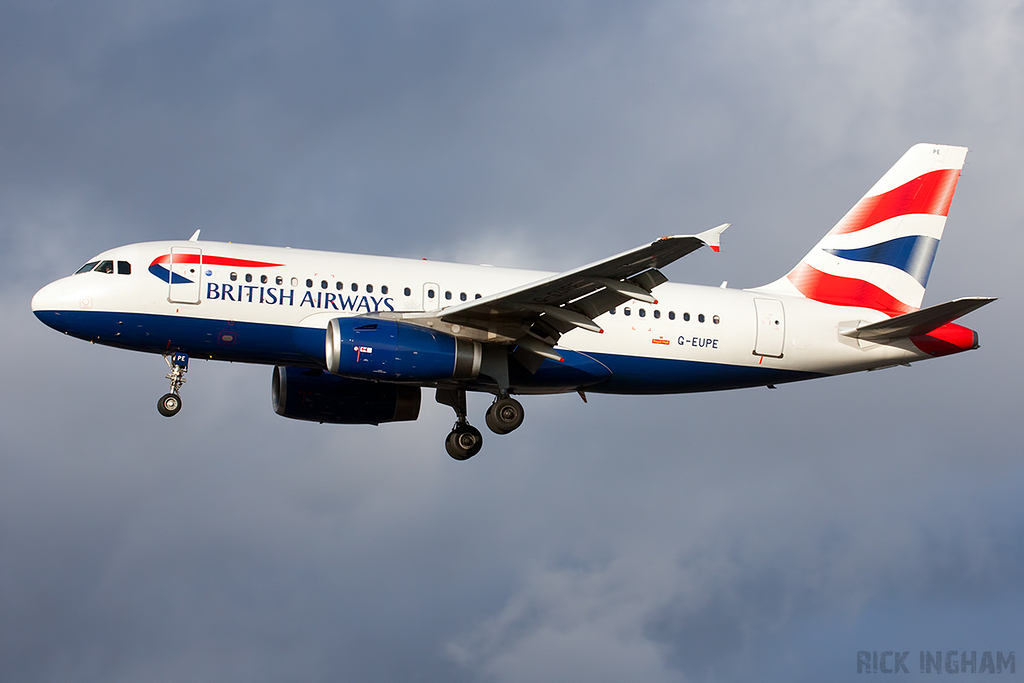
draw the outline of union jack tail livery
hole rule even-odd
[[[825,304],[871,308],[892,316],[918,310],[921,306],[930,271],[968,148],[922,143],[913,146],[785,277],[767,286],[763,290],[802,296]]]

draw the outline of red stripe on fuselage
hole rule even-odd
[[[203,265],[208,265],[231,266],[243,268],[276,267],[284,264],[223,257],[204,254],[176,253],[174,256],[174,263],[189,263],[196,264],[200,263],[200,258]],[[164,264],[170,263],[171,255],[166,254],[155,258],[151,265]]]
[[[891,316],[919,310],[900,301],[873,284],[867,281],[828,274],[818,270],[805,263],[801,263],[786,276],[797,289],[809,299],[833,305],[866,307],[885,312]]]
[[[845,215],[829,234],[834,235],[856,232],[891,218],[911,214],[924,214],[947,216],[960,173],[959,169],[945,169],[927,173],[885,193],[863,198]]]

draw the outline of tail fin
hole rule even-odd
[[[913,146],[785,277],[760,289],[804,297],[828,304],[872,308],[893,315],[919,310],[930,271],[968,148],[921,143]]]

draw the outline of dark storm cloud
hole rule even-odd
[[[1015,361],[1023,205],[1020,196],[1021,4],[810,3],[484,4],[179,3],[153,6],[113,2],[84,5],[7,4],[0,28],[0,257],[4,328],[0,401],[0,676],[6,680],[719,680],[851,679],[857,649],[956,647],[1018,649],[1020,576],[1020,368]],[[916,366],[765,390],[679,397],[531,397],[525,428],[504,438],[488,435],[484,454],[463,465],[448,461],[440,442],[453,417],[426,393],[420,421],[376,428],[320,426],[283,420],[269,410],[269,368],[194,362],[181,415],[166,421],[151,406],[166,386],[162,359],[82,344],[45,329],[27,311],[32,291],[117,243],[203,234],[206,238],[565,269],[658,236],[733,222],[720,255],[696,253],[668,271],[677,280],[751,287],[775,278],[801,256],[911,144],[925,140],[971,146],[925,302],[974,294],[1004,297],[968,320],[982,334],[980,351]],[[471,414],[480,417],[487,399],[470,397]]]

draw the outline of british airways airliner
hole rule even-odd
[[[978,348],[978,333],[952,322],[995,299],[972,296],[921,309],[927,281],[967,149],[933,144],[913,146],[790,272],[766,286],[743,290],[669,283],[659,269],[702,247],[717,251],[725,224],[696,235],[669,236],[573,270],[557,273],[226,243],[186,240],[132,244],[102,252],[71,275],[43,287],[32,299],[33,312],[43,323],[68,335],[99,344],[163,355],[169,367],[170,391],[158,400],[158,412],[170,418],[182,408],[180,393],[191,357],[273,365],[272,402],[276,413],[294,419],[343,424],[377,424],[418,418],[422,388],[434,388],[437,402],[453,407],[457,419],[444,444],[451,457],[463,461],[480,452],[483,435],[467,421],[466,391],[493,394],[484,422],[495,434],[508,434],[523,424],[524,408],[513,395],[557,393],[667,394],[755,387],[893,366]]]

